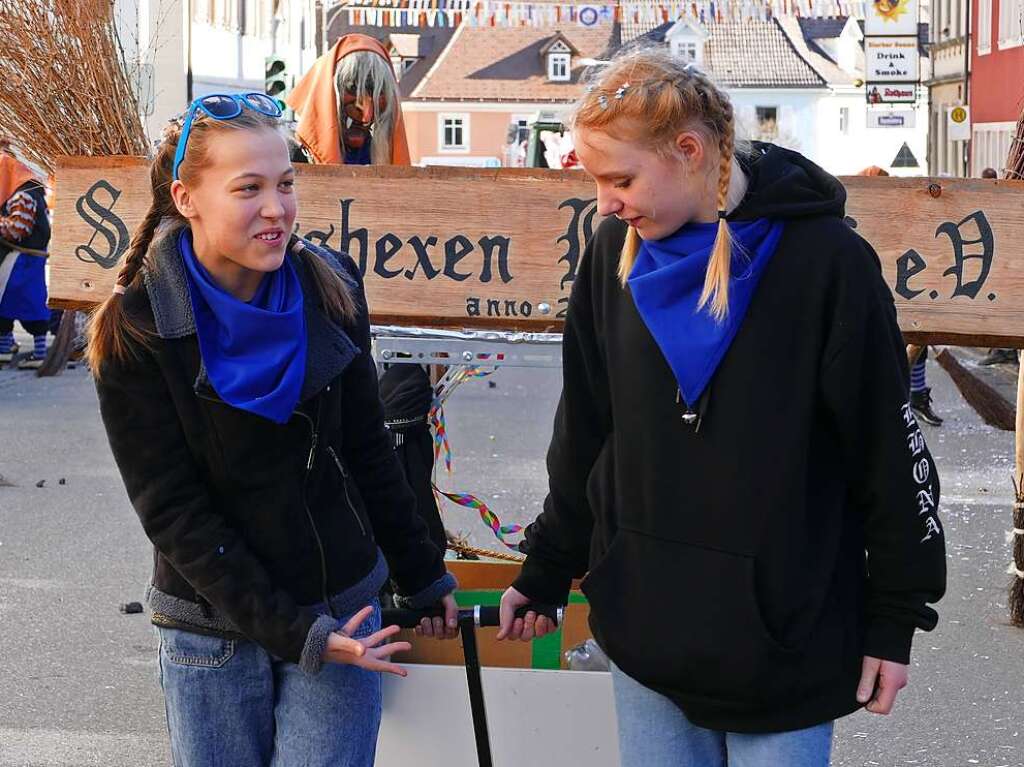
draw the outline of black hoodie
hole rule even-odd
[[[551,487],[542,513],[527,531],[528,558],[515,587],[534,600],[564,604],[571,578],[583,576],[594,635],[613,661],[630,676],[673,699],[697,726],[743,733],[795,730],[837,718],[859,708],[855,696],[864,655],[908,664],[914,628],[932,629],[938,617],[928,604],[941,598],[945,584],[944,541],[937,515],[939,486],[935,467],[908,405],[908,366],[892,300],[873,249],[843,222],[845,191],[838,181],[798,154],[760,143],[741,162],[750,181],[748,194],[729,219],[783,218],[785,230],[736,337],[711,382],[698,429],[683,421],[676,380],[615,272],[626,226],[614,218],[605,219],[589,244],[573,288],[564,336],[564,383],[547,460]]]

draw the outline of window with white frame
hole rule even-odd
[[[757,139],[763,141],[772,141],[777,138],[779,134],[778,121],[778,107],[774,106],[755,106]]]
[[[1001,48],[1011,47],[1024,44],[1024,0],[1002,0],[999,4],[999,43]]]
[[[978,54],[983,55],[988,54],[991,50],[992,26],[992,0],[979,0],[978,11]],[[1003,0],[1004,4],[1008,0]]]
[[[677,40],[672,41],[671,46],[673,55],[681,59],[686,63],[697,63],[699,59],[699,47],[697,42],[693,40]]]
[[[257,20],[257,35],[265,40],[270,37],[273,31],[274,4],[272,0],[257,0],[258,7]]]
[[[973,167],[973,175],[980,176],[982,170],[987,167],[993,167],[1001,177],[1003,174],[1016,125],[1012,122],[980,124],[974,126],[971,150],[971,160]]]
[[[230,28],[230,19],[233,3],[228,0],[211,0],[211,23],[215,26],[221,28]]]
[[[530,129],[529,126],[529,118],[525,117],[519,117],[515,119],[516,133],[515,141],[518,145],[529,140]]]
[[[552,81],[570,81],[570,53],[552,53],[548,55],[548,79]]]
[[[193,0],[192,9],[193,21],[208,24],[212,22],[212,0]]]
[[[469,151],[469,114],[441,114],[439,118],[439,151]]]

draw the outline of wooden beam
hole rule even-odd
[[[298,165],[299,234],[352,254],[363,270],[374,321],[383,324],[557,331],[561,327],[568,294],[586,242],[599,223],[593,183],[581,172],[525,169],[420,168]],[[848,190],[849,223],[877,249],[886,279],[895,296],[901,326],[910,344],[940,343],[1024,347],[1024,207],[1024,182],[960,179],[850,177],[842,179]],[[57,170],[57,206],[51,250],[51,304],[82,309],[107,297],[131,234],[150,201],[148,166],[141,158],[62,158]],[[808,243],[808,247],[828,248],[828,243]]]

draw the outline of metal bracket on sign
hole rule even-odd
[[[557,333],[530,333],[510,331],[481,331],[467,330],[457,331],[397,326],[371,326],[375,362],[390,364],[464,365],[478,367],[517,367],[562,368],[562,335]]]

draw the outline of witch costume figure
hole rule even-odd
[[[47,306],[47,290],[45,278],[45,253],[50,237],[50,227],[45,199],[45,188],[34,172],[11,154],[7,141],[0,141],[0,364],[11,362],[19,350],[13,335],[14,321],[18,321],[34,340],[32,353],[18,363],[19,369],[38,369],[46,356],[46,342],[51,313]]]

